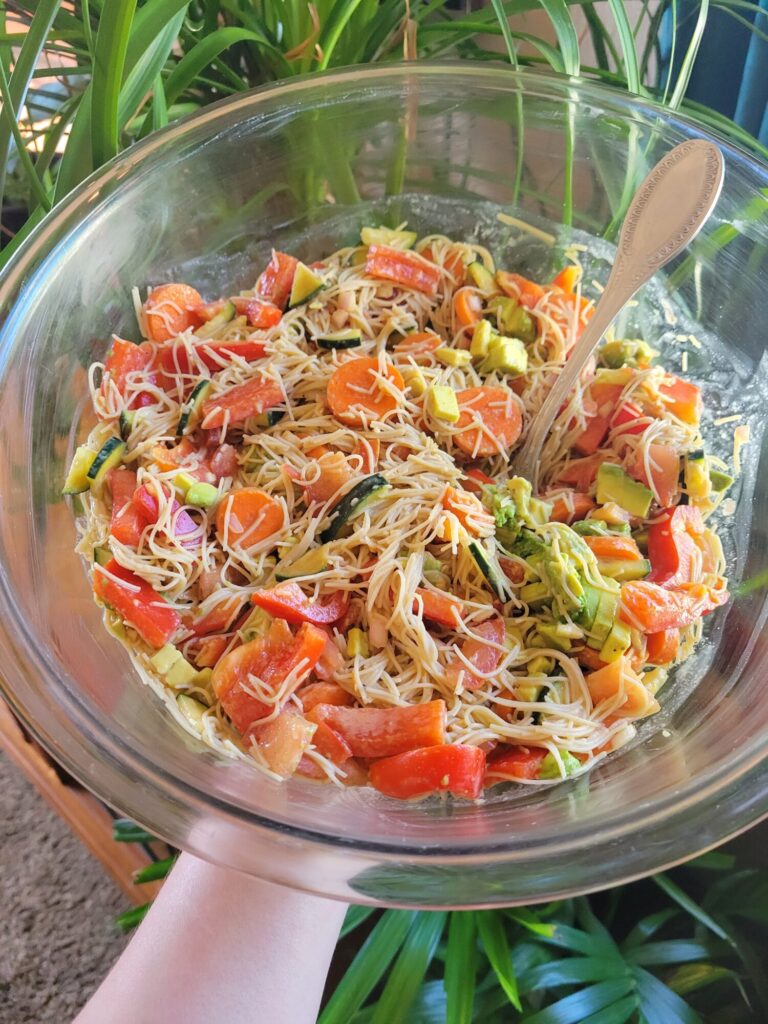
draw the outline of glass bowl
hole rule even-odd
[[[293,887],[355,901],[419,907],[476,907],[531,902],[607,886],[668,866],[743,830],[766,812],[767,653],[762,631],[767,612],[764,590],[745,588],[714,621],[704,648],[664,691],[664,712],[641,727],[634,745],[604,760],[591,775],[554,787],[497,791],[483,802],[397,803],[368,790],[344,790],[297,780],[275,785],[243,763],[224,759],[181,730],[134,674],[124,651],[104,629],[75,546],[73,512],[59,495],[68,456],[89,423],[86,367],[104,354],[110,334],[137,336],[130,287],[183,279],[213,297],[235,284],[250,284],[273,244],[309,259],[353,240],[365,219],[409,220],[417,228],[489,238],[506,267],[554,269],[565,240],[578,240],[591,275],[605,279],[611,246],[595,237],[615,235],[622,208],[649,166],[676,142],[709,134],[694,123],[595,84],[506,68],[462,63],[344,70],[270,87],[220,103],[145,140],[99,171],[54,210],[26,243],[1,281],[0,392],[0,659],[3,692],[24,723],[64,767],[110,804],[170,842],[214,861]],[[672,267],[669,279],[643,293],[639,307],[674,332],[695,321],[699,337],[714,338],[710,363],[691,345],[690,359],[706,380],[708,408],[735,411],[742,391],[753,404],[768,315],[766,167],[719,138],[727,162],[726,184],[716,214],[693,252]],[[753,430],[737,513],[726,533],[733,575],[751,577],[767,569],[768,469],[759,430]],[[717,433],[730,446],[732,425]]]

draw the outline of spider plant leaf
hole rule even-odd
[[[728,948],[723,949],[722,945],[709,942],[702,942],[686,939],[670,939],[648,943],[628,949],[625,954],[627,961],[642,966],[664,966],[709,959],[713,956],[727,952]]]
[[[168,108],[162,76],[157,74],[153,88],[152,113],[152,130],[158,130],[164,127],[168,124]]]
[[[155,38],[136,62],[127,75],[120,91],[118,106],[118,127],[121,132],[129,120],[134,115],[160,74],[172,51],[179,33],[185,12],[181,11],[174,16]]]
[[[701,1018],[697,1012],[670,988],[649,972],[640,967],[635,967],[633,971],[634,982],[639,1000],[642,1017],[646,1024],[702,1024]]]
[[[528,908],[524,907],[512,908],[505,911],[506,916],[529,931],[536,935],[550,937],[554,934],[555,925],[550,922],[546,922],[542,921],[540,915]]]
[[[698,8],[698,12],[691,39],[678,72],[673,92],[669,100],[669,106],[674,110],[679,108],[687,90],[701,43],[709,12],[709,0],[701,0]]]
[[[176,855],[156,861],[155,861],[134,873],[134,881],[138,884],[164,879],[169,874],[177,859]]]
[[[29,236],[45,215],[45,211],[42,206],[38,206],[36,210],[32,213],[19,231],[4,246],[0,253],[0,271],[4,270],[24,240]]]
[[[500,29],[506,46],[508,58],[512,66],[517,67],[517,53],[509,22],[508,16],[504,8],[503,0],[491,0],[492,5],[498,19]]]
[[[446,995],[446,1024],[470,1024],[473,1014],[476,982],[477,936],[476,915],[471,912],[456,911],[451,914],[448,929],[448,941],[445,962],[444,982]]]
[[[541,4],[551,21],[562,57],[565,73],[574,76],[578,76],[580,69],[580,53],[578,36],[565,0],[540,0]]]
[[[675,902],[684,910],[706,928],[725,941],[733,942],[727,931],[665,874],[661,873],[653,876],[653,881]]]
[[[26,147],[26,143],[15,119],[10,119],[11,134],[16,146],[18,157],[29,184],[32,208],[37,204],[47,211],[51,209],[51,200],[39,176],[38,172]],[[0,64],[0,96],[4,109],[11,111],[13,105],[5,70]]]
[[[623,55],[623,66],[629,91],[637,95],[643,92],[640,75],[635,39],[627,13],[626,3],[622,0],[609,0],[609,4],[616,27],[616,31]]]
[[[525,1024],[582,1024],[602,1011],[606,1011],[603,1017],[603,1024],[623,1023],[628,1017],[624,1015],[628,999],[632,999],[633,1009],[637,1008],[638,1001],[633,992],[635,985],[634,978],[627,976],[604,981],[586,987],[566,996],[547,1007],[524,1018]]]
[[[517,982],[510,954],[509,945],[502,915],[498,912],[490,913],[479,912],[476,917],[479,936],[483,947],[499,982],[508,999],[517,1010],[522,1012]]]
[[[32,18],[21,45],[15,56],[13,71],[8,82],[9,101],[3,103],[0,113],[0,202],[4,193],[8,159],[13,128],[17,122],[25,102],[30,81],[45,43],[54,18],[60,6],[60,0],[39,0],[35,7]]]
[[[352,1016],[361,1006],[382,977],[402,946],[417,914],[413,911],[389,910],[383,914],[359,951],[318,1019],[318,1024],[347,1024]]]
[[[410,1012],[443,933],[446,921],[446,912],[426,911],[418,915],[412,926],[390,973],[370,1024],[410,1024],[411,1019]]]
[[[322,56],[318,62],[318,70],[326,70],[330,65],[334,51],[344,30],[348,25],[361,1],[362,0],[336,0],[322,25],[318,41],[319,46]]]
[[[348,909],[345,916],[344,922],[340,931],[340,938],[343,938],[358,927],[375,912],[375,908],[371,907],[356,905],[351,905]]]
[[[622,950],[626,951],[645,942],[679,914],[675,908],[667,908],[650,915],[640,920],[632,929],[622,944]]]
[[[98,167],[116,155],[119,149],[119,101],[131,28],[137,0],[112,0],[102,11],[95,43],[94,64],[91,86],[91,121],[92,157],[94,167]]]
[[[142,55],[162,31],[180,14],[186,14],[191,0],[148,0],[148,2],[139,7],[135,14],[128,44],[125,61],[127,69],[132,69],[139,61]],[[104,7],[110,5],[114,0],[108,0]]]

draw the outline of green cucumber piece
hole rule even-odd
[[[110,437],[104,444],[96,456],[87,472],[87,477],[91,487],[100,487],[103,483],[109,470],[121,464],[127,445],[120,437]]]
[[[720,493],[726,491],[733,485],[734,481],[733,477],[721,471],[714,469],[710,469],[710,480],[713,491]]]
[[[236,314],[236,309],[235,305],[231,300],[227,300],[221,311],[195,332],[195,337],[202,339],[206,339],[215,337],[222,327],[233,320]]]
[[[252,418],[258,426],[265,428],[272,427],[282,420],[285,415],[285,410],[271,409]]]
[[[118,424],[119,422],[119,430],[121,438],[125,441],[127,441],[132,431],[136,417],[136,412],[134,411],[123,410],[120,414]]]
[[[641,579],[647,576],[651,569],[650,562],[646,559],[598,559],[598,567],[601,575],[622,582]]]
[[[347,494],[343,496],[330,513],[330,524],[320,534],[321,543],[325,544],[335,540],[340,531],[345,524],[381,498],[389,489],[389,482],[379,474],[374,474],[365,478],[353,487]]]
[[[288,308],[292,309],[309,301],[323,288],[323,279],[300,261],[296,267],[289,300]]]
[[[98,454],[86,445],[81,445],[76,449],[62,492],[65,496],[81,493],[89,489],[90,483],[88,476],[89,471]]]
[[[177,438],[195,429],[201,418],[203,404],[212,389],[212,381],[208,379],[203,379],[196,384],[182,409],[176,432]]]
[[[495,555],[489,552],[487,548],[478,541],[470,541],[468,548],[475,562],[494,592],[502,601],[508,601],[509,595],[506,580],[498,565]]]
[[[411,249],[417,239],[417,233],[413,231],[391,229],[381,226],[377,228],[366,226],[361,229],[360,235],[363,245],[383,245],[396,248]]]
[[[316,343],[320,348],[328,350],[344,350],[354,348],[360,346],[362,342],[362,336],[359,330],[352,328],[315,338]]]
[[[494,276],[485,266],[480,260],[475,260],[467,266],[467,273],[477,288],[487,292],[494,292],[497,290]]]
[[[112,554],[109,548],[102,546],[95,546],[93,550],[93,560],[95,565],[105,566],[111,559]]]
[[[320,547],[309,551],[295,561],[288,563],[282,562],[278,564],[275,570],[275,576],[278,581],[284,581],[299,577],[318,574],[328,569],[329,565],[329,545],[325,544]]]

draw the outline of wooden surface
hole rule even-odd
[[[4,701],[0,698],[0,747],[98,861],[124,894],[137,906],[154,899],[162,883],[158,881],[136,885],[133,881],[133,873],[151,863],[151,857],[141,845],[115,842],[112,837],[112,816],[104,805],[85,789],[59,772],[47,754],[22,728]],[[162,857],[167,856],[167,849],[160,843],[156,854]]]

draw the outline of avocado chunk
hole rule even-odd
[[[477,288],[487,292],[496,291],[495,278],[480,260],[475,260],[467,266],[467,273],[470,278]]]
[[[539,608],[551,600],[551,595],[548,585],[542,581],[537,581],[524,585],[520,590],[519,595],[521,600],[533,608]]]
[[[546,647],[552,647],[565,653],[569,651],[571,647],[571,640],[559,631],[559,623],[539,623],[536,628],[539,635],[544,640]]]
[[[426,395],[426,405],[428,410],[435,418],[454,423],[458,421],[460,414],[456,393],[453,388],[447,385],[431,385],[428,389]]]
[[[492,299],[488,306],[489,311],[494,313],[499,331],[505,335],[517,338],[528,344],[532,343],[536,337],[536,325],[532,316],[515,300],[505,295]]]
[[[684,461],[684,480],[687,493],[691,499],[700,501],[705,500],[709,497],[712,489],[712,484],[709,467],[708,458],[701,452],[688,454]]]
[[[470,354],[473,359],[484,359],[488,354],[491,341],[494,335],[492,324],[486,319],[480,319],[475,325],[469,350]]]
[[[633,368],[649,368],[658,352],[642,340],[625,340],[607,341],[599,351],[599,360],[603,366],[613,369],[618,369],[625,366]]]
[[[180,712],[187,721],[198,733],[202,734],[204,715],[208,709],[199,701],[184,694],[179,694],[176,699],[178,708]]]
[[[589,647],[596,650],[601,650],[615,622],[618,609],[620,589],[619,585],[615,580],[605,579],[606,588],[599,591],[600,596],[594,619],[589,628],[590,635],[587,641]]]
[[[524,344],[519,338],[496,335],[491,337],[487,354],[481,366],[482,371],[488,373],[495,371],[516,376],[523,374],[528,370],[528,355]]]
[[[729,489],[734,482],[734,478],[727,474],[718,470],[711,469],[709,473],[712,488],[716,493],[721,493]]]
[[[465,367],[471,362],[472,358],[470,351],[462,349],[457,349],[446,346],[440,346],[435,350],[434,355],[439,361],[445,365],[453,367]]]
[[[556,758],[551,752],[546,755],[542,762],[537,776],[539,780],[553,780],[563,778],[563,771],[566,777],[571,775],[581,767],[581,761],[567,750],[559,750],[560,758],[562,765],[562,771]]]
[[[329,563],[329,544],[325,544],[320,547],[309,551],[294,561],[289,563],[281,562],[276,566],[275,575],[277,580],[282,581],[304,576],[317,574],[328,569]]]
[[[317,294],[323,286],[323,279],[300,261],[296,266],[289,302],[288,308],[292,309],[307,302]]]
[[[606,662],[611,662],[616,660],[627,651],[631,643],[631,635],[629,626],[617,619],[614,623],[603,645],[600,649],[599,655],[602,660]]]
[[[644,485],[631,479],[622,468],[616,465],[604,462],[599,468],[597,476],[597,500],[600,505],[612,500],[632,515],[643,518],[647,516],[653,497],[652,491]]]
[[[582,609],[573,617],[577,622],[587,630],[591,629],[596,617],[601,598],[602,591],[582,579],[583,597]]]
[[[598,559],[598,567],[602,576],[623,582],[645,578],[651,570],[650,562],[646,559]]]

